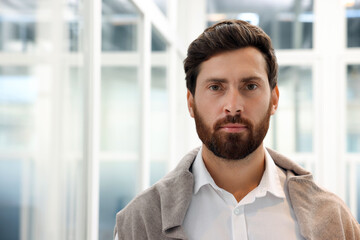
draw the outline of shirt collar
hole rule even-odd
[[[278,168],[275,164],[274,161],[270,155],[266,148],[264,148],[265,152],[265,170],[262,178],[258,187],[260,190],[260,192],[269,192],[273,194],[275,196],[281,198],[285,198],[285,193],[282,185],[280,179]]]
[[[202,154],[202,147],[201,147],[197,155],[193,164],[192,172],[193,172],[195,182],[194,185],[194,194],[196,194],[200,189],[202,187],[206,185],[211,185],[214,189],[218,190],[222,191],[221,190],[216,184],[212,178],[205,165],[203,161]]]
[[[266,148],[264,148],[265,152],[265,170],[259,185],[258,185],[256,193],[256,197],[262,197],[266,195],[266,192],[270,192],[275,196],[281,198],[285,198],[285,194],[280,179],[277,167],[274,162],[272,158],[268,152]],[[197,194],[201,187],[207,185],[211,185],[214,189],[219,191],[223,191],[223,189],[219,188],[216,184],[212,178],[205,165],[202,158],[202,147],[201,147],[196,157],[193,165],[192,170],[194,177],[195,182],[194,185],[194,194]]]

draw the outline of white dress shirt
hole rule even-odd
[[[265,170],[259,185],[249,193],[238,203],[232,194],[217,186],[206,168],[202,158],[202,150],[201,148],[192,167],[195,182],[193,196],[183,224],[187,236],[192,240],[199,240],[203,239],[210,240],[214,239],[259,240],[304,239],[300,234],[296,218],[289,200],[286,184],[286,174],[277,166],[265,148]]]

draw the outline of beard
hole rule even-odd
[[[211,127],[206,125],[202,117],[197,110],[195,104],[193,105],[194,113],[194,117],[196,125],[196,129],[199,137],[205,146],[215,155],[221,158],[230,160],[243,159],[256,150],[260,146],[264,139],[268,130],[270,119],[272,106],[270,101],[270,103],[266,113],[262,118],[258,125],[254,125],[249,119],[242,118],[240,114],[234,115],[228,115],[224,118],[219,120]],[[236,123],[245,125],[247,129],[240,133],[229,133],[221,131],[220,132],[221,126],[230,123]]]

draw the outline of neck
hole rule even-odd
[[[254,152],[250,154],[244,159],[232,160],[225,159],[215,156],[204,144],[202,150],[202,155],[204,163],[208,171],[215,182],[218,186],[233,194],[238,202],[244,197],[251,191],[259,185],[265,169],[265,151],[262,143]]]

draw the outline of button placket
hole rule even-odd
[[[234,208],[233,213],[237,216],[242,215],[244,212],[244,206],[238,206]]]
[[[241,211],[237,206],[234,210],[234,214],[238,216],[239,214],[240,216]]]
[[[247,229],[245,217],[244,206],[242,205],[234,208],[232,212],[233,212],[232,222],[233,232],[233,239],[242,239],[247,240],[248,238],[247,233]]]

